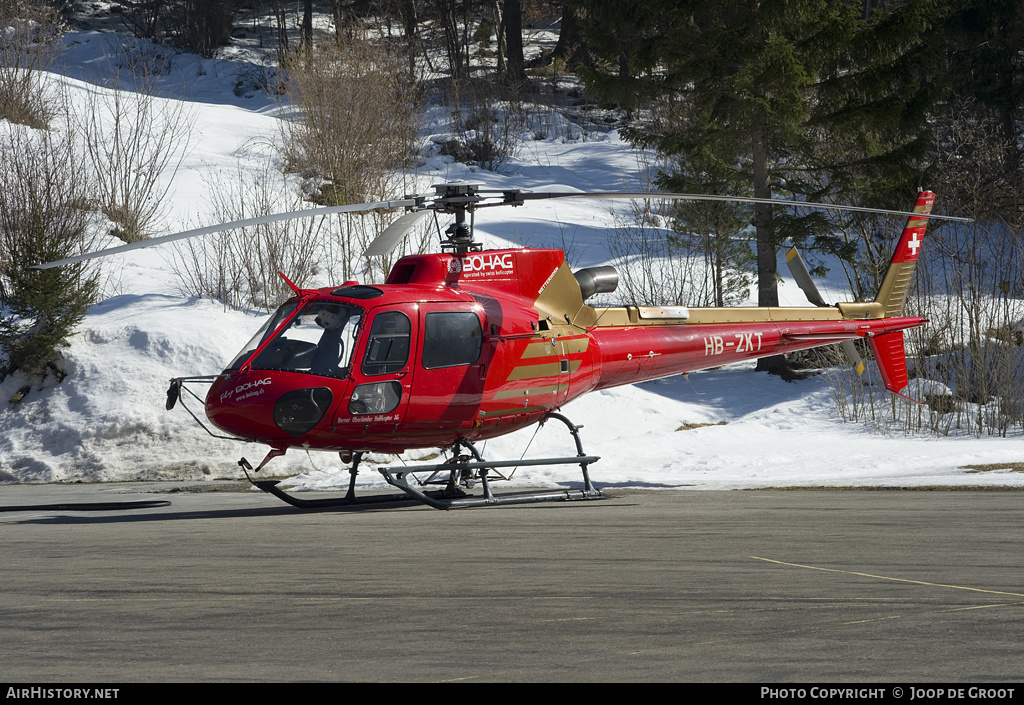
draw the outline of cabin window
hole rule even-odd
[[[411,325],[407,316],[399,311],[388,311],[377,314],[371,328],[361,369],[362,373],[367,376],[373,376],[398,372],[403,368],[408,360],[410,344]]]
[[[472,312],[437,312],[426,314],[422,360],[423,368],[430,369],[472,364],[479,359],[482,346],[482,332],[478,316]]]

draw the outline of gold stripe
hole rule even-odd
[[[552,345],[553,338],[530,343],[524,352],[521,359],[525,359],[558,355],[558,345]]]
[[[557,362],[529,365],[522,365],[514,368],[507,379],[507,381],[534,379],[545,377],[554,376],[560,374],[560,363]]]
[[[916,262],[905,262],[892,265],[892,278],[885,283],[889,284],[886,299],[882,302],[885,306],[885,317],[898,316],[902,314],[907,296],[915,270]]]
[[[494,397],[495,400],[529,396],[543,394],[556,393],[560,386],[556,384],[530,388],[511,390],[503,390],[496,393]]]
[[[561,374],[561,368],[560,361],[556,362],[528,365],[521,365],[514,368],[507,379],[507,381],[523,380],[535,379],[554,376]],[[569,373],[575,372],[581,365],[582,360],[569,360]]]
[[[590,342],[588,337],[581,337],[577,338],[552,338],[541,341],[530,342],[520,359],[527,359],[552,356],[559,354],[559,344],[565,347],[578,349],[567,351],[573,353],[587,351]]]

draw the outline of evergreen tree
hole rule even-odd
[[[590,90],[630,110],[649,108],[654,118],[635,123],[623,133],[636,144],[655,147],[674,164],[657,182],[665,190],[841,202],[903,209],[931,166],[926,152],[933,133],[929,118],[942,95],[943,25],[951,0],[910,0],[885,13],[855,0],[744,0],[739,2],[576,0],[581,29],[598,64],[584,75]],[[776,265],[779,245],[787,241],[854,260],[860,248],[858,241],[836,236],[836,220],[818,212],[803,212],[758,205],[754,209],[759,306],[778,306]],[[697,226],[691,209],[682,226]]]
[[[627,138],[677,158],[682,169],[662,176],[659,185],[669,190],[714,188],[728,194],[769,198],[787,193],[787,181],[799,164],[798,158],[810,112],[810,96],[822,66],[848,31],[850,9],[825,0],[745,1],[727,4],[710,0],[652,0],[632,1],[588,0],[578,5],[581,28],[594,54],[603,62],[585,74],[589,89],[632,109],[651,101],[669,105],[669,119],[625,130]],[[758,303],[762,306],[778,306],[777,250],[781,240],[801,238],[805,234],[792,228],[780,231],[770,206],[760,205],[753,207],[757,261]]]
[[[934,141],[934,117],[947,91],[942,34],[947,15],[947,0],[915,0],[901,3],[889,12],[864,4],[863,14],[852,13],[862,7],[851,0],[844,37],[821,67],[812,97],[812,106],[799,153],[800,169],[793,172],[787,182],[790,189],[808,200],[905,210],[921,186],[935,185],[935,159],[929,150]],[[792,224],[788,227],[803,227],[812,249],[840,257],[856,300],[873,299],[891,256],[892,230],[898,224],[884,217],[852,212],[817,213],[808,218],[788,211],[778,216]]]
[[[1003,133],[1003,138],[1008,147],[1007,161],[1017,161],[1020,151],[1019,139],[1024,108],[1024,4],[1017,0],[947,0],[950,8],[948,21],[943,24],[949,55],[948,69],[954,93],[960,97],[968,97],[976,101],[999,123]]]
[[[88,202],[88,189],[70,137],[44,131],[34,136],[24,129],[12,129],[0,150],[0,380],[17,369],[30,376],[41,376],[57,357],[57,350],[72,333],[95,298],[98,289],[96,276],[75,265],[41,271],[27,271],[28,266],[80,254],[86,244],[87,216],[82,207]]]
[[[942,164],[949,205],[968,208],[973,216],[998,220],[1024,217],[1019,185],[1024,178],[1024,27],[1024,5],[1015,0],[947,0],[951,11],[942,28],[946,51],[945,77],[949,83],[949,107],[936,121],[937,138],[934,143],[934,159]],[[958,160],[983,180],[984,188],[949,182],[959,178]],[[969,142],[987,147],[964,154],[966,141],[962,131],[970,123],[973,134]],[[1001,160],[991,160],[991,146],[1001,142]],[[957,152],[955,159],[950,157],[950,152]]]
[[[851,18],[842,47],[822,66],[813,96],[813,109],[804,134],[803,171],[794,175],[793,188],[813,199],[830,198],[845,203],[904,210],[918,187],[927,181],[931,166],[927,151],[934,134],[931,120],[949,85],[944,79],[942,28],[945,24],[947,0],[913,0],[887,13],[877,9],[860,18]]]

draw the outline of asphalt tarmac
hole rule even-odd
[[[1016,491],[641,491],[610,488],[607,500],[450,511],[422,508],[302,511],[253,491],[208,491],[211,485],[115,484],[107,485],[0,485],[0,507],[99,501],[170,500],[170,506],[118,511],[0,510],[0,682],[391,681],[535,681],[888,682],[1009,682],[1024,676],[1024,554],[1021,550],[1024,493]]]

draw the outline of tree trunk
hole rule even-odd
[[[463,61],[463,55],[462,38],[459,30],[455,4],[455,0],[439,0],[438,4],[450,73],[453,79],[460,79],[468,76],[468,70]]]
[[[416,74],[415,65],[418,52],[419,43],[418,30],[418,17],[416,9],[416,4],[414,0],[402,0],[399,4],[399,10],[402,19],[408,54],[410,78],[414,81]]]
[[[499,78],[506,75],[506,62],[505,58],[507,54],[505,31],[505,19],[503,11],[503,0],[494,0],[492,9],[496,25],[495,33],[497,49],[496,60],[496,71]]]
[[[756,236],[757,258],[758,307],[774,307],[779,306],[777,264],[777,246],[771,221],[771,206],[767,204],[754,204],[754,223]],[[760,123],[754,125],[752,137],[752,163],[754,182],[754,197],[759,198],[771,198],[771,188],[768,164],[769,160],[765,135]],[[775,355],[757,360],[756,370],[782,375],[785,379],[787,370],[785,355]]]
[[[757,257],[758,307],[779,306],[777,274],[777,249],[771,219],[771,206],[767,204],[755,204],[754,209],[754,223],[756,235]],[[760,125],[753,129],[752,142],[752,161],[754,185],[754,194],[756,198],[770,199],[772,194],[768,168],[768,156],[765,137]]]
[[[312,0],[304,0],[303,9],[303,15],[301,29],[301,44],[304,51],[309,51],[312,47]]]
[[[528,80],[525,71],[525,66],[522,36],[522,12],[520,0],[504,0],[502,13],[505,29],[506,51],[506,77],[514,87],[518,88],[523,86]]]
[[[272,5],[277,27],[278,45],[277,49],[279,65],[285,66],[289,52],[289,48],[287,32],[286,16],[279,0],[273,0]]]
[[[562,59],[568,67],[572,68],[581,63],[585,65],[590,63],[580,35],[576,16],[572,7],[567,2],[563,7],[560,23],[560,31],[558,40],[552,54],[553,58]]]

